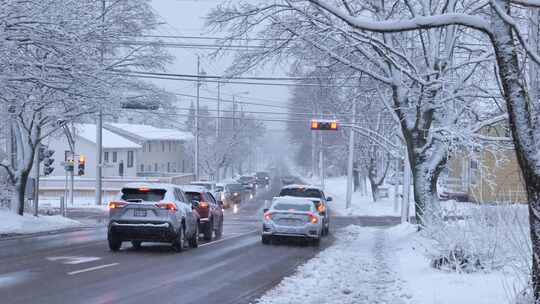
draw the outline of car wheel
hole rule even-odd
[[[198,242],[199,234],[198,223],[195,228],[196,230],[192,237],[189,240],[189,246],[192,248],[197,248],[198,246]]]
[[[137,250],[141,248],[141,246],[142,242],[140,241],[131,241],[132,247]]]
[[[210,219],[207,225],[205,225],[203,233],[203,237],[205,241],[211,241],[213,233],[213,219]]]
[[[223,217],[220,222],[219,226],[215,231],[215,237],[217,238],[221,238],[223,233]]]
[[[262,243],[262,244],[266,245],[271,244],[272,238],[271,240],[271,236],[267,235],[262,235],[261,239]]]
[[[178,232],[175,239],[172,244],[172,247],[174,251],[179,252],[183,251],[185,244],[185,238],[184,229],[181,227]]]
[[[119,251],[121,247],[122,243],[122,241],[120,240],[112,234],[109,234],[108,237],[108,241],[109,249],[114,252]]]

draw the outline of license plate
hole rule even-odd
[[[147,210],[143,209],[135,209],[134,212],[134,216],[139,217],[146,217],[147,215]]]

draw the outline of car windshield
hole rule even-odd
[[[311,205],[309,204],[288,203],[287,203],[276,203],[273,207],[274,210],[278,210],[280,211],[284,210],[291,211],[301,211],[306,212],[311,210]]]
[[[308,188],[284,188],[286,189],[282,189],[279,196],[287,196],[300,197],[321,198],[322,196],[320,190],[316,189]]]
[[[222,186],[216,186],[215,190],[218,192],[225,190],[224,189],[224,187]]]
[[[252,180],[252,177],[244,176],[242,177],[241,177],[237,180],[240,182],[248,182]]]
[[[137,188],[136,188],[122,188],[122,194],[121,199],[125,201],[140,201],[157,202],[163,200],[166,192],[166,190],[162,189]]]
[[[228,186],[227,184],[227,189],[228,187],[229,191],[235,192],[233,191],[241,191],[243,190],[243,186],[240,184],[229,184]]]
[[[191,201],[202,201],[202,198],[201,193],[197,192],[188,192],[190,191],[184,193],[186,194],[188,200]]]
[[[257,174],[256,172],[256,177],[260,178],[264,178],[269,176],[269,174],[265,172],[258,172]]]

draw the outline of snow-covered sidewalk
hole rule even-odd
[[[43,232],[58,230],[62,229],[79,227],[82,225],[80,222],[56,215],[54,216],[48,216],[44,215],[37,217],[26,213],[23,217],[6,210],[0,210],[0,235],[25,234]]]
[[[408,224],[385,229],[350,226],[335,232],[336,240],[334,244],[299,268],[295,274],[286,278],[275,288],[266,293],[257,303],[264,304],[283,304],[308,303],[371,304],[375,303],[398,304],[404,303],[427,304],[473,303],[478,304],[508,303],[508,297],[505,286],[505,274],[498,272],[491,273],[461,274],[445,272],[431,268],[429,261],[423,254],[424,247],[428,242],[417,234],[416,227]]]

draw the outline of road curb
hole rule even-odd
[[[17,234],[19,233],[5,234],[0,234],[0,242],[5,241],[30,238],[37,237],[52,235],[56,235],[60,234],[80,231],[85,230],[96,229],[100,227],[96,225],[97,226],[80,226],[68,228],[59,229],[47,231],[32,233],[25,233]]]

